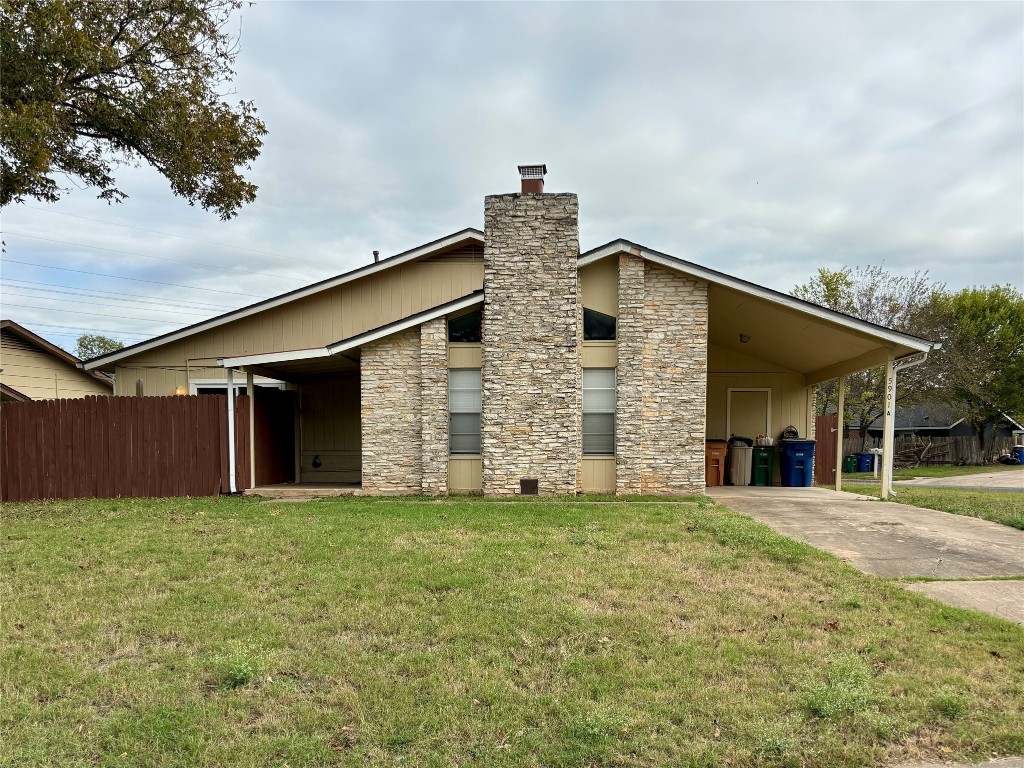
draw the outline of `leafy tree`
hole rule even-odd
[[[255,198],[257,188],[240,174],[259,154],[266,129],[251,102],[226,103],[221,96],[233,79],[237,42],[227,27],[232,13],[241,3],[233,0],[0,0],[0,62],[3,80],[0,107],[0,207],[28,197],[56,202],[64,191],[54,177],[63,175],[99,190],[99,198],[118,202],[128,196],[117,187],[112,171],[123,163],[149,163],[168,179],[173,192],[227,220]]]
[[[934,303],[944,292],[944,285],[931,283],[926,272],[918,271],[909,276],[896,275],[879,266],[837,269],[819,269],[816,276],[806,283],[794,287],[792,295],[869,322],[930,339],[934,332],[935,320]],[[844,423],[857,423],[861,425],[862,451],[867,441],[866,427],[884,412],[884,367],[876,367],[847,377]],[[929,387],[930,373],[935,365],[923,365],[905,370],[897,379],[897,398],[904,404],[921,401]],[[838,396],[837,382],[831,381],[818,386],[817,409],[819,413],[836,412]]]
[[[1024,296],[1011,285],[967,288],[937,300],[935,307],[943,348],[935,354],[941,371],[938,380],[939,392],[945,400],[959,409],[977,437],[982,454],[986,453],[985,429],[1002,421],[1003,412],[1020,421],[1024,416]]]
[[[76,356],[83,360],[86,360],[124,348],[123,342],[102,335],[90,334],[83,334],[78,337],[75,352]]]

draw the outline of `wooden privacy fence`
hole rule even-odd
[[[988,451],[983,454],[975,436],[931,437],[900,435],[895,438],[894,453],[894,462],[896,467],[910,467],[934,465],[978,465],[991,463],[1002,453],[1008,452],[1014,443],[1011,437],[998,436],[993,439]],[[861,439],[846,437],[844,441],[844,456],[861,452]],[[865,450],[872,448],[881,447],[881,439],[869,437],[865,444]]]
[[[0,411],[0,495],[3,501],[50,499],[219,495],[229,491],[228,470],[227,395],[159,397],[108,397],[4,403]],[[249,486],[249,397],[236,397],[236,486],[239,491]]]

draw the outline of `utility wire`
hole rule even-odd
[[[152,334],[145,334],[125,332],[119,330],[101,329],[86,327],[62,325],[34,322],[31,327],[45,327],[63,329],[70,331],[78,331],[88,333],[110,334],[116,336],[129,337],[134,337],[144,339],[152,338]],[[59,334],[55,333],[52,335],[71,335],[69,334]]]
[[[43,310],[49,312],[59,312],[104,317],[104,318],[125,319],[155,323],[165,325],[175,325],[176,321],[157,318],[147,318],[143,317],[114,315],[69,309],[64,309],[48,307],[42,307],[35,305],[26,305],[14,303],[5,303],[5,306]]]
[[[36,281],[23,280],[3,277],[0,280],[0,289],[5,284],[13,283],[26,285],[14,285],[9,287],[24,289],[66,294],[76,296],[86,296],[96,298],[104,298],[103,294],[127,300],[131,297],[164,303],[168,300],[163,297],[131,294],[115,291],[106,291],[92,287],[82,288]],[[215,309],[223,311],[232,309],[233,305],[218,304],[190,301],[185,301],[175,298],[173,302],[177,305],[189,305]],[[48,286],[45,288],[31,288],[32,285]],[[67,291],[55,290],[59,289],[71,289]]]
[[[294,261],[301,261],[323,267],[325,266],[323,262],[275,253],[239,246],[221,243],[183,235],[163,232],[136,226],[57,211],[29,205],[24,205],[25,208],[52,214],[59,215],[146,232],[167,237],[173,237],[220,247],[250,252],[267,256]]]
[[[85,301],[80,299],[74,303],[77,305],[99,306],[109,309],[128,309],[132,310],[139,309],[145,310],[147,306],[138,306],[112,305],[108,303]],[[7,295],[17,296],[23,298],[27,298],[35,300],[66,301],[57,297],[50,298],[31,294],[16,293],[12,292],[8,289]],[[195,309],[185,311],[161,308],[161,312],[174,314],[194,316],[198,314],[204,314],[202,311]],[[30,308],[42,309],[46,310],[52,307],[34,306]],[[11,304],[4,302],[7,306],[27,306],[23,305]],[[151,302],[151,306],[160,306],[155,302]]]
[[[98,273],[87,271],[41,264],[5,258],[0,259],[0,263],[12,263],[89,275],[117,279],[183,288],[187,289],[221,293],[260,299],[269,298],[264,296],[227,291],[180,284],[114,275],[107,273]]]
[[[107,248],[21,233],[7,230],[4,234],[67,245],[94,250],[114,253],[177,263],[220,271],[227,270],[242,272],[248,275],[262,276],[277,279],[284,279],[296,282],[309,283],[308,279],[258,272],[242,267],[236,267],[225,265],[217,265],[171,258]]]

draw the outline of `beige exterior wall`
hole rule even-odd
[[[586,266],[579,270],[581,300],[582,306],[614,317],[618,317],[618,276],[616,260],[612,258],[607,258]]]
[[[303,384],[299,390],[300,406],[300,482],[357,483],[361,479],[360,383],[358,372],[347,376]],[[314,459],[319,456],[321,464],[319,468],[313,467]]]
[[[483,284],[483,266],[480,246],[471,246],[443,255],[396,267],[207,331],[125,359],[116,365],[116,395],[135,395],[136,379],[144,380],[145,395],[171,395],[178,386],[188,387],[189,378],[224,378],[224,371],[215,366],[218,357],[318,347],[379,327],[481,289]]]
[[[599,493],[614,494],[616,490],[616,457],[584,457],[581,462],[582,470],[581,486],[584,493]]]
[[[450,493],[479,493],[482,488],[482,461],[480,457],[450,456],[448,467],[448,485]]]
[[[112,395],[111,387],[49,352],[42,350],[18,336],[5,330],[0,336],[0,382],[35,400],[61,398],[77,398],[93,395]]]

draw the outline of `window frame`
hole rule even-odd
[[[617,395],[617,368],[583,368],[581,390],[582,394],[581,403],[581,453],[584,458],[608,458],[616,456],[616,417]],[[600,436],[610,435],[611,441],[610,451],[593,452],[586,449],[586,424],[588,415],[611,415],[611,433],[606,432],[596,433]],[[611,409],[587,409],[586,404],[586,393],[588,389],[594,391],[611,391]],[[597,387],[587,387],[586,380],[588,371],[594,372],[611,373],[611,386]]]
[[[481,456],[482,450],[482,381],[480,368],[454,368],[448,370],[447,402],[448,452],[449,457],[469,458]],[[452,406],[453,378],[453,373],[463,373],[472,372],[476,373],[478,385],[476,389],[480,403],[479,409],[474,411],[466,410],[453,410]],[[457,434],[462,435],[473,434],[468,432],[454,433],[453,428],[453,415],[463,415],[466,414],[475,414],[477,418],[477,448],[476,452],[466,451],[454,451],[453,446],[453,436]],[[463,387],[458,387],[462,391],[473,391]]]

